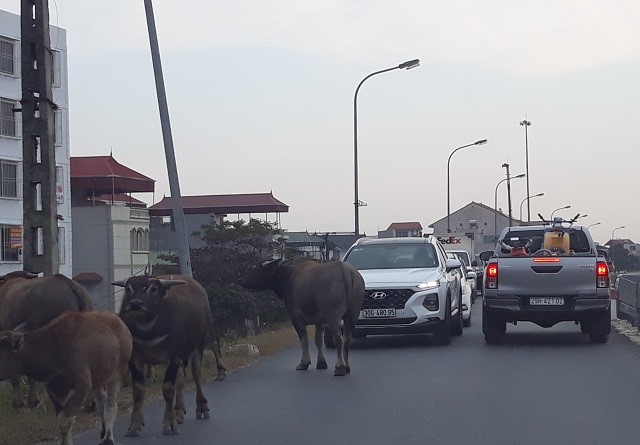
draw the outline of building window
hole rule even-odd
[[[53,50],[52,53],[52,87],[61,87],[61,55],[60,51]]]
[[[65,247],[66,243],[65,234],[65,228],[63,227],[58,227],[58,237],[59,259],[59,263],[60,265],[64,265],[66,260],[66,256]]]
[[[149,252],[149,231],[139,228],[137,229],[132,229],[130,233],[130,238],[131,248],[132,252]]]
[[[10,99],[4,98],[0,98],[0,135],[5,136],[16,137],[16,120],[15,115],[13,110],[16,106],[16,101]]]
[[[63,123],[62,120],[62,110],[60,109],[55,110],[53,115],[54,119],[54,142],[55,146],[62,146],[63,139],[62,134]]]
[[[16,61],[15,52],[16,41],[3,38],[0,38],[0,72],[11,75],[15,75],[15,59]]]
[[[60,204],[64,203],[64,182],[63,167],[60,166],[56,166],[56,204]]]
[[[20,190],[19,165],[18,163],[4,160],[0,160],[0,197],[11,198],[16,198],[20,197]]]
[[[0,225],[0,242],[1,246],[0,253],[0,262],[20,262],[20,250],[22,247],[22,227],[18,226]]]

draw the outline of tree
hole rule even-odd
[[[624,246],[620,243],[614,243],[613,245],[611,258],[616,270],[623,271],[635,271],[640,270],[640,257],[630,254]]]

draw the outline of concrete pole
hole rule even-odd
[[[158,42],[152,4],[151,0],[144,0],[151,51],[162,130],[168,173],[176,238],[178,242],[178,248],[181,274],[192,276],[192,272],[188,241],[185,225],[184,212],[182,203],[170,122]]]

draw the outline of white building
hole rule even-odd
[[[20,72],[21,68],[20,45],[21,27],[20,16],[0,10],[0,276],[12,271],[22,270],[22,225],[23,219],[22,186],[22,121],[20,113],[13,110],[19,109],[22,92]],[[60,273],[68,276],[72,275],[71,238],[70,159],[68,118],[69,114],[66,30],[52,26],[50,30],[51,48],[53,52],[53,99],[58,108],[55,112],[55,149],[57,180],[57,212],[63,219],[59,221]]]

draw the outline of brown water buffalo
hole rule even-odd
[[[163,394],[166,404],[163,422],[163,434],[179,434],[178,424],[183,423],[186,412],[182,392],[183,380],[181,372],[190,360],[196,391],[196,415],[198,419],[209,418],[208,403],[201,386],[201,362],[204,349],[207,345],[212,349],[216,358],[219,379],[224,378],[226,369],[222,361],[219,346],[215,339],[213,320],[206,292],[193,278],[182,275],[166,275],[157,277],[133,276],[124,281],[111,283],[125,288],[120,315],[132,333],[134,345],[129,367],[131,372],[134,404],[127,436],[138,436],[144,424],[142,410],[145,392],[144,365],[167,364],[163,387]]]
[[[101,444],[114,445],[113,424],[117,414],[117,398],[132,351],[132,340],[130,332],[117,315],[109,313],[89,312],[67,312],[41,328],[23,333],[0,331],[0,379],[10,373],[25,374],[45,383],[46,388],[56,411],[62,445],[72,445],[71,429],[75,416],[81,411],[84,400],[91,391],[95,394],[97,410],[102,420]]]
[[[316,325],[315,342],[318,350],[317,369],[327,369],[327,364],[324,354],[323,336],[325,327],[334,340],[338,357],[334,375],[342,376],[350,372],[349,353],[353,329],[359,316],[365,293],[364,280],[358,271],[347,263],[336,261],[325,263],[310,261],[293,266],[284,264],[279,260],[264,263],[259,267],[253,269],[240,279],[240,284],[246,288],[256,290],[271,289],[282,299],[301,342],[302,358],[296,370],[307,370],[311,363],[306,325]],[[341,320],[343,325],[344,337],[341,331]]]
[[[0,330],[12,330],[18,327],[22,331],[28,331],[42,327],[64,312],[69,311],[88,311],[93,310],[93,303],[87,290],[77,283],[63,275],[57,274],[52,276],[42,277],[22,271],[16,271],[0,277]],[[23,405],[23,398],[20,392],[18,375],[11,375],[11,382],[13,389],[13,406],[17,408]],[[37,405],[39,401],[36,382],[30,379],[29,384],[28,405],[32,407]]]

